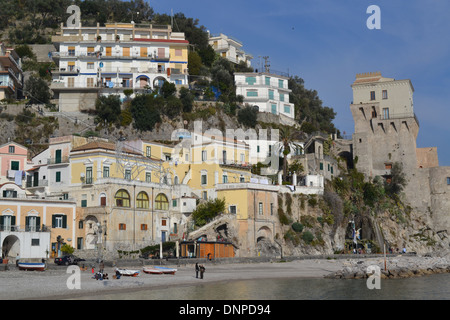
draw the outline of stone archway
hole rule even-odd
[[[268,226],[264,226],[260,228],[259,229],[256,235],[256,249],[258,253],[259,256],[265,256],[269,257],[278,256],[279,254],[279,247],[274,244],[273,239],[272,231]]]
[[[85,237],[85,249],[89,250],[90,249],[96,249],[97,244],[98,240],[98,218],[92,215],[88,215],[85,219],[84,221]]]
[[[19,253],[20,255],[20,241],[18,237],[14,235],[9,235],[3,240],[2,245],[2,257],[8,259],[16,258]]]

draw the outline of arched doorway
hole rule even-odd
[[[94,216],[91,215],[87,216],[84,223],[85,229],[85,249],[96,249],[96,247],[98,240],[98,219]]]
[[[20,255],[20,242],[18,237],[14,235],[9,235],[3,240],[2,245],[2,258],[9,259],[16,258],[19,253]]]
[[[264,256],[268,257],[277,256],[279,253],[279,248],[273,243],[273,239],[272,232],[270,228],[266,226],[262,226],[258,231],[256,235],[256,249],[258,256]]]

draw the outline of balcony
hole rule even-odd
[[[38,179],[40,180],[28,181],[27,180],[26,187],[27,188],[34,188],[47,187],[48,185],[48,180]]]
[[[66,157],[62,157],[50,158],[47,159],[47,164],[50,165],[64,164],[68,164],[69,162],[69,158],[67,155]]]
[[[12,225],[2,224],[4,225],[0,225],[0,232],[50,232],[50,228],[48,226],[42,225],[19,225],[21,226],[16,225]]]

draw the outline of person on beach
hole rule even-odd
[[[198,263],[196,263],[195,266],[196,278],[198,278],[199,268]]]
[[[200,265],[199,270],[200,268],[200,279],[203,279],[203,276],[206,269],[205,268],[203,265]]]

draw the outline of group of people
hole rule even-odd
[[[206,269],[205,268],[203,265],[199,265],[197,262],[195,265],[196,277],[197,279],[200,272],[200,279],[203,279],[203,276]]]

